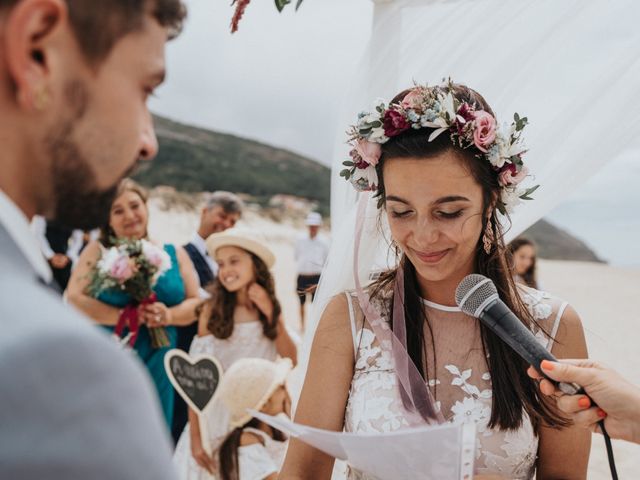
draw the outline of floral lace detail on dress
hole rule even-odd
[[[479,334],[473,334],[473,329],[477,327],[477,320],[444,306],[441,311],[436,307],[427,311],[433,327],[437,358],[442,366],[428,383],[436,399],[436,407],[441,409],[446,419],[456,424],[472,422],[476,424],[476,455],[475,474],[493,474],[512,479],[530,479],[534,477],[538,445],[538,440],[528,416],[524,414],[522,427],[514,431],[505,431],[489,428],[492,402],[491,378],[483,351]],[[355,367],[345,414],[345,430],[351,432],[388,432],[408,427],[395,373],[390,349],[381,347],[370,327],[357,309],[357,300],[352,296],[348,296],[354,332]],[[533,289],[521,291],[523,301],[536,321],[548,332],[555,332],[560,315],[554,316],[559,310],[551,296]],[[374,480],[363,473],[348,468],[347,479]],[[387,298],[376,306],[382,315],[388,317]],[[552,342],[540,330],[538,338],[547,349]],[[555,320],[555,324],[549,325],[549,320]]]

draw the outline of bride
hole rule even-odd
[[[371,195],[378,208],[378,237],[386,226],[391,237],[390,252],[398,258],[396,264],[365,286],[333,296],[324,310],[313,340],[306,377],[297,409],[296,421],[314,427],[347,432],[387,432],[423,423],[474,422],[477,428],[475,474],[489,478],[585,479],[590,447],[590,434],[573,427],[552,402],[539,396],[532,380],[526,375],[527,365],[480,322],[462,313],[455,303],[455,288],[467,274],[482,273],[494,282],[502,299],[557,358],[585,358],[587,353],[580,319],[574,310],[548,294],[515,284],[506,259],[501,221],[536,189],[522,189],[520,182],[527,176],[521,133],[528,120],[515,115],[513,124],[498,129],[495,115],[482,96],[466,86],[449,82],[437,87],[416,86],[397,95],[389,105],[377,103],[373,112],[361,114],[351,131],[352,151],[342,175],[365,195]],[[333,458],[297,440],[292,439],[280,479],[330,479],[334,462]],[[354,222],[356,252],[354,270],[358,272],[358,244],[369,241],[364,210],[360,210]],[[367,475],[352,469],[347,473],[349,479],[366,479]]]

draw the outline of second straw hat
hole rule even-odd
[[[292,362],[289,358],[280,359],[274,362],[259,358],[244,358],[237,361],[224,373],[217,392],[218,400],[222,402],[228,411],[229,415],[229,423],[232,428],[240,427],[247,423],[253,416],[246,410],[251,409],[260,411],[279,387],[284,385],[292,369]]]
[[[208,253],[213,259],[217,250],[222,247],[229,246],[239,247],[254,254],[258,257],[266,264],[267,268],[272,268],[275,263],[275,256],[266,243],[255,239],[260,235],[249,230],[237,228],[232,228],[222,232],[210,235],[206,241]]]

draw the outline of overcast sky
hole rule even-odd
[[[275,9],[273,0],[253,0],[247,9],[238,32],[232,35],[228,32],[233,9],[226,0],[187,0],[189,17],[183,34],[168,46],[168,79],[150,106],[155,112],[181,121],[260,140],[273,145],[284,147],[329,164],[338,127],[339,102],[368,40],[373,9],[371,0],[306,0],[297,13],[290,5],[281,15]]]
[[[370,35],[373,7],[371,0],[306,0],[297,13],[290,5],[281,15],[276,11],[272,0],[252,0],[236,34],[229,34],[229,25],[233,12],[228,0],[187,0],[189,15],[183,34],[170,44],[167,51],[168,79],[150,105],[154,112],[182,122],[254,139],[300,153],[329,165],[335,141],[342,141],[344,126],[338,125],[341,101]],[[548,216],[551,220],[587,241],[601,256],[618,264],[640,266],[640,219],[636,211],[640,203],[640,158],[625,157],[612,163]],[[625,232],[620,241],[620,230]]]

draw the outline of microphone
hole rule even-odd
[[[500,298],[492,280],[480,274],[472,274],[465,277],[458,286],[455,294],[456,302],[463,312],[478,319],[540,373],[544,375],[540,365],[543,360],[558,361],[548,350],[541,345],[533,334],[518,318]],[[584,390],[578,385],[574,383],[557,382],[545,376],[560,390],[567,395],[583,394]]]
[[[583,388],[574,383],[558,382],[546,376],[540,367],[540,363],[544,360],[557,361],[555,357],[540,344],[532,333],[518,318],[499,297],[497,290],[491,279],[479,274],[472,274],[465,277],[458,286],[455,293],[456,302],[463,312],[478,319],[525,360],[557,387],[562,392],[569,395],[586,394]],[[598,424],[604,436],[608,460],[613,480],[618,479],[611,440],[605,427],[604,420],[600,420]],[[597,405],[592,399],[592,407]]]

